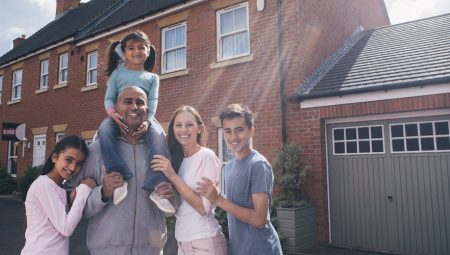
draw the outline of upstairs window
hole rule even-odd
[[[391,147],[393,153],[428,152],[437,151],[450,151],[450,144],[449,121],[445,120],[441,121],[395,124],[390,125],[391,135]]]
[[[244,56],[250,54],[249,30],[248,11],[248,3],[244,3],[224,9],[217,12],[217,42],[218,48],[217,52],[218,61]]]
[[[22,81],[22,69],[20,69],[13,72],[13,77],[12,90],[12,94],[11,99],[14,100],[19,100],[21,99]]]
[[[182,23],[163,29],[162,32],[162,52],[163,56],[162,59],[163,73],[166,73],[181,70],[186,68],[186,23]]]
[[[59,84],[67,83],[68,77],[68,53],[64,53],[59,55]]]
[[[3,85],[3,76],[0,76],[0,106],[2,103],[2,99]]]
[[[88,86],[97,84],[97,75],[98,57],[98,53],[97,51],[93,51],[93,52],[88,53],[87,58],[87,78],[86,85]]]
[[[49,60],[47,59],[42,61],[41,62],[41,67],[40,84],[40,89],[46,89],[48,86],[48,78]]]

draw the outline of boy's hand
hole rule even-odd
[[[198,186],[199,185],[197,189],[197,193],[202,196],[207,198],[211,203],[215,204],[215,203],[219,197],[220,192],[218,188],[218,187],[215,186],[211,180],[205,177],[202,177],[202,182],[197,182]]]
[[[150,125],[150,122],[147,120],[143,122],[142,123],[139,127],[137,131],[132,134],[135,137],[139,137],[146,133]]]
[[[114,112],[110,114],[110,116],[119,128],[122,134],[125,134],[129,132],[128,126],[122,121],[123,117],[118,113],[116,112]]]

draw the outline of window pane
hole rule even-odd
[[[357,143],[355,142],[347,142],[347,153],[357,153]]]
[[[248,33],[246,32],[241,32],[243,33],[236,34],[235,39],[236,50],[236,54],[234,55],[238,55],[247,53],[249,48],[248,41]]]
[[[339,140],[344,140],[344,130],[342,129],[334,129],[334,140],[338,141]]]
[[[383,137],[382,132],[382,127],[371,127],[371,137],[374,138],[381,138]]]
[[[434,149],[434,142],[433,138],[422,138],[421,141],[421,146],[423,151],[435,150]]]
[[[89,73],[89,83],[92,84],[96,83],[97,81],[97,71],[95,68],[93,71],[92,69]]]
[[[246,9],[247,8],[243,7],[236,10],[234,10],[234,30],[246,29],[247,25]]]
[[[420,135],[423,136],[429,135],[433,135],[433,127],[432,123],[421,123],[420,126]]]
[[[363,141],[359,142],[359,152],[362,153],[369,153],[370,151],[370,142],[368,141]]]
[[[393,148],[392,149],[394,152],[398,152],[405,151],[404,144],[404,143],[403,139],[400,140],[398,139],[394,140],[393,139],[392,144]]]
[[[406,137],[413,136],[417,136],[418,134],[418,129],[417,124],[407,124],[405,125]]]
[[[223,34],[228,33],[234,30],[233,25],[233,12],[231,11],[228,12],[220,14],[220,26],[221,24],[220,33]]]
[[[348,140],[352,140],[356,139],[356,128],[349,128],[347,129],[346,130],[346,139]]]
[[[436,140],[437,146],[437,150],[450,150],[450,137],[437,137]]]
[[[449,134],[449,126],[448,122],[437,122],[435,123],[436,135],[444,135]]]
[[[394,137],[402,137],[404,136],[403,131],[403,125],[395,125],[391,126],[391,136]]]
[[[234,42],[235,44],[234,36],[225,36],[227,37],[223,37],[222,44],[222,54],[223,58],[231,57],[235,55],[234,53],[235,51],[235,47]]]
[[[98,67],[97,66],[97,54],[91,54],[89,58],[89,67],[90,69]]]
[[[368,139],[369,137],[369,128],[367,127],[363,127],[365,128],[358,128],[358,138],[361,139]]]
[[[345,152],[345,143],[341,142],[337,142],[336,144],[335,142],[335,154],[344,154]]]
[[[372,141],[372,152],[383,152],[384,150],[383,141],[379,140],[381,141]]]
[[[406,139],[406,145],[407,151],[419,151],[419,140],[417,138],[413,138],[411,139]]]

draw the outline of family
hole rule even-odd
[[[235,155],[235,159],[226,163],[224,167],[213,151],[206,147],[207,130],[199,112],[193,106],[184,106],[177,108],[170,119],[167,135],[155,118],[158,100],[159,80],[157,75],[151,72],[155,63],[155,51],[146,34],[140,31],[133,31],[110,47],[108,69],[108,85],[105,96],[104,105],[108,116],[100,125],[96,139],[88,148],[80,137],[69,135],[58,142],[46,161],[39,176],[30,187],[25,203],[27,223],[25,235],[26,242],[21,254],[69,254],[69,239],[82,217],[89,219],[86,241],[90,253],[94,255],[160,255],[166,241],[166,217],[176,215],[175,234],[179,255],[198,254],[219,255],[282,254],[279,238],[270,221],[269,211],[272,199],[273,177],[272,169],[265,157],[252,148],[251,142],[254,132],[253,114],[247,106],[240,104],[230,104],[221,111],[220,116],[225,141],[228,147]],[[217,206],[227,212],[229,237],[227,241],[213,212]],[[62,184],[70,179],[76,188],[68,195]],[[218,186],[222,170],[225,180],[225,186],[222,193]]]

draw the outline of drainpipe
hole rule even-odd
[[[277,6],[276,4],[277,10],[277,43],[278,63],[279,85],[280,100],[281,118],[281,141],[283,145],[287,142],[286,121],[286,105],[285,86],[284,67],[283,44],[283,32],[282,23],[281,8],[282,0],[277,0]]]

